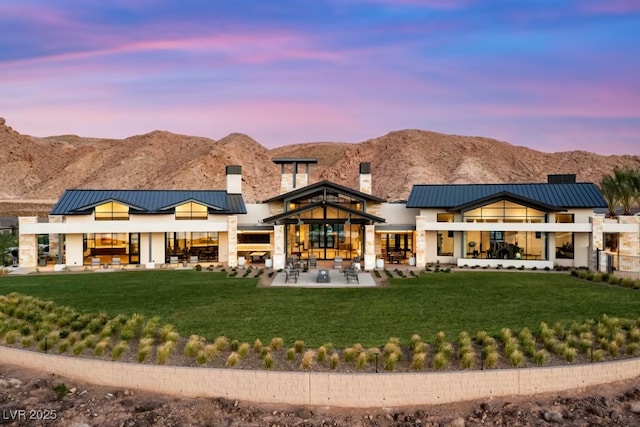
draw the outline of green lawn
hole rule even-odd
[[[221,335],[244,341],[253,341],[256,337],[268,342],[272,337],[280,336],[288,343],[301,338],[309,347],[328,342],[343,347],[359,342],[366,346],[380,346],[392,335],[407,343],[412,334],[418,333],[426,340],[431,340],[440,329],[452,338],[464,329],[472,334],[481,329],[496,335],[503,326],[517,330],[526,326],[535,331],[543,320],[547,323],[581,321],[606,315],[619,317],[636,318],[640,316],[640,291],[582,281],[565,274],[506,272],[464,272],[429,274],[418,278],[393,280],[388,288],[339,289],[258,288],[256,279],[225,278],[223,273],[184,271],[142,271],[113,273],[38,275],[0,278],[0,293],[5,294],[15,291],[47,299],[87,312],[107,311],[111,315],[141,313],[147,316],[160,315],[163,322],[175,325],[182,335],[199,334],[211,339]]]

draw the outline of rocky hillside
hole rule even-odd
[[[20,204],[36,210],[53,202],[68,188],[175,189],[225,189],[225,166],[235,164],[243,167],[243,185],[246,202],[258,202],[278,193],[281,169],[271,161],[279,157],[316,157],[319,164],[311,166],[311,182],[326,179],[357,189],[359,162],[371,161],[374,195],[392,200],[406,199],[413,183],[430,183],[543,182],[549,173],[576,173],[580,181],[597,181],[616,167],[640,168],[640,156],[605,156],[579,151],[548,154],[488,138],[451,135],[419,130],[396,131],[380,137],[354,144],[325,142],[300,144],[268,149],[248,136],[235,133],[218,140],[157,131],[120,140],[91,138],[67,135],[38,138],[20,134],[6,125],[4,119],[0,119],[0,161],[2,165],[4,185],[0,189],[0,215],[11,215]]]

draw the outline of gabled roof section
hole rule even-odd
[[[499,201],[506,200],[536,209],[541,211],[548,212],[557,211],[558,207],[550,205],[515,194],[505,191],[497,193],[471,201],[465,204],[449,208],[448,210],[454,212],[459,212],[466,211]]]
[[[437,208],[450,209],[466,205],[478,200],[502,193],[509,193],[514,197],[518,197],[544,205],[555,210],[565,210],[569,208],[591,208],[606,207],[607,204],[597,187],[592,183],[565,183],[559,184],[537,183],[529,184],[457,184],[435,185],[415,185],[412,189],[407,204],[407,208]]]
[[[383,218],[360,211],[346,207],[343,205],[325,201],[319,201],[319,202],[308,204],[302,207],[288,211],[263,219],[262,223],[273,223],[286,220],[293,217],[297,219],[297,215],[298,215],[304,212],[312,210],[320,206],[329,206],[364,219],[369,221],[383,223],[387,221]],[[352,222],[356,223],[358,219],[352,218]]]
[[[375,202],[383,203],[386,200],[334,183],[328,180],[324,180],[319,182],[303,187],[294,190],[271,198],[264,201],[266,203],[277,201],[281,201],[294,199],[302,197],[306,195],[316,194],[320,190],[326,188],[346,195],[358,199]]]
[[[223,210],[221,207],[209,204],[201,200],[197,200],[197,199],[192,198],[185,200],[179,201],[170,205],[162,207],[159,209],[166,211],[166,210],[170,210],[178,206],[191,202],[204,206],[210,209],[217,210]]]
[[[246,208],[242,196],[238,194],[229,194],[225,191],[213,190],[85,190],[73,189],[66,190],[51,211],[51,215],[64,215],[85,214],[94,207],[105,202],[114,201],[133,207],[141,213],[166,213],[167,207],[175,206],[188,201],[194,201],[213,208],[217,208],[216,213],[229,214],[246,214]]]

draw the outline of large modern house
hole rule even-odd
[[[35,267],[38,262],[37,235],[49,235],[51,254],[57,254],[57,268],[89,266],[95,264],[140,264],[152,269],[173,262],[202,262],[225,263],[232,267],[250,260],[262,260],[274,268],[283,268],[288,257],[357,260],[368,270],[391,263],[403,263],[423,267],[429,263],[536,268],[559,266],[605,268],[606,258],[600,253],[614,253],[617,260],[639,255],[639,216],[608,219],[594,211],[608,206],[594,183],[577,183],[574,175],[550,175],[545,183],[511,184],[414,185],[407,202],[391,203],[373,194],[370,163],[359,164],[359,189],[350,188],[328,181],[309,183],[309,167],[317,162],[312,158],[285,158],[273,160],[282,167],[280,193],[259,203],[247,204],[242,197],[241,166],[227,166],[227,188],[207,191],[183,190],[66,190],[52,210],[46,223],[35,217],[20,217],[20,266]]]

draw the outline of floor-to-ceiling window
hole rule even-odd
[[[454,231],[448,230],[438,230],[437,233],[437,256],[453,256],[454,252]],[[437,222],[448,223],[453,222],[455,216],[451,213],[438,213],[437,216]]]
[[[561,259],[574,259],[574,233],[570,232],[555,232],[556,258]],[[574,215],[565,213],[556,213],[556,223],[574,223]]]
[[[537,260],[547,259],[546,249],[546,234],[534,231],[509,231],[505,230],[491,231],[478,230],[465,232],[463,253],[465,257],[472,258],[526,259]],[[542,223],[547,221],[545,212],[510,201],[504,200],[476,208],[463,213],[464,222],[485,223]]]
[[[180,260],[187,261],[193,256],[197,256],[199,261],[218,261],[218,247],[219,237],[218,232],[167,232],[165,235],[165,245],[166,249],[165,254],[165,262],[169,262],[170,256],[177,256]]]
[[[139,263],[139,246],[134,244],[133,248],[138,250],[138,252],[131,255],[134,255],[133,261],[129,259],[131,249],[129,237],[139,240],[139,233],[133,233],[130,235],[126,233],[87,233],[83,235],[83,263],[90,266],[93,258],[99,258],[101,263],[110,264],[114,258],[119,258],[122,263]]]
[[[393,263],[400,263],[413,256],[413,233],[401,232],[397,233],[382,233],[380,236],[381,250],[383,258],[388,262]]]

